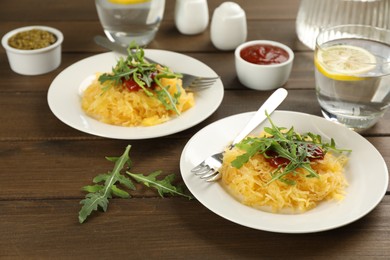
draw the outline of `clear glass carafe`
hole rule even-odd
[[[352,24],[369,25],[381,28],[390,29],[390,0],[301,0],[301,1],[296,21],[296,28],[298,37],[300,41],[310,48],[314,50],[315,44],[315,40],[321,28],[336,25]]]

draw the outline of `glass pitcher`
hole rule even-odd
[[[316,37],[322,27],[346,24],[354,24],[369,25],[390,30],[390,0],[301,0],[296,22],[296,28],[298,37],[300,41],[310,48],[314,50]]]

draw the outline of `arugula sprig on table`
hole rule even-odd
[[[304,168],[308,173],[305,177],[320,177],[312,168],[310,163],[312,159],[316,159],[316,152],[320,148],[324,155],[330,150],[338,153],[347,152],[351,152],[351,150],[337,148],[334,139],[331,139],[330,143],[323,142],[321,136],[312,133],[300,134],[294,131],[293,126],[289,129],[283,127],[279,127],[275,125],[268,114],[266,113],[267,118],[271,125],[271,127],[265,127],[264,131],[270,136],[266,137],[248,137],[235,146],[245,151],[245,153],[232,160],[231,165],[236,168],[241,168],[253,156],[258,153],[262,154],[267,158],[271,157],[266,153],[270,151],[278,157],[287,159],[288,163],[285,165],[278,166],[276,170],[271,173],[272,179],[265,184],[268,185],[277,180],[293,185],[296,183],[292,180],[285,177],[289,173],[297,174],[297,168]]]
[[[177,186],[173,185],[175,178],[175,174],[171,174],[160,180],[156,178],[163,172],[159,171],[155,171],[148,175],[132,173],[128,170],[132,167],[132,162],[129,156],[129,152],[131,147],[129,144],[126,148],[124,153],[119,157],[106,157],[107,160],[115,163],[113,170],[107,173],[98,175],[93,179],[94,185],[90,185],[83,187],[84,191],[88,192],[85,197],[80,203],[83,205],[79,213],[79,222],[83,223],[91,213],[99,208],[105,212],[108,208],[109,200],[114,196],[122,198],[129,198],[130,194],[121,187],[123,187],[129,190],[135,190],[136,188],[133,181],[135,181],[149,187],[156,189],[160,196],[164,198],[164,195],[182,196],[192,200],[192,196],[185,194],[182,186]],[[126,174],[122,174],[124,170]]]
[[[168,110],[173,110],[177,115],[181,115],[177,107],[179,102],[178,99],[181,94],[179,86],[174,86],[177,88],[177,92],[172,96],[168,90],[171,86],[163,86],[161,82],[161,78],[182,78],[182,74],[172,72],[169,68],[162,65],[148,62],[144,57],[144,50],[138,46],[130,45],[128,49],[128,55],[126,58],[120,57],[115,67],[113,67],[111,73],[105,73],[99,76],[99,82],[104,86],[103,90],[113,87],[122,87],[123,81],[128,80],[132,78],[145,93],[147,95],[151,97],[156,97],[164,106]],[[153,89],[153,83],[157,85],[160,88]]]

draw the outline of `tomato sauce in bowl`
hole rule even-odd
[[[286,83],[290,75],[294,58],[294,52],[286,45],[275,41],[263,40],[253,40],[242,44],[237,47],[234,53],[236,70],[237,76],[241,84],[249,88],[256,90],[271,90],[280,87]]]
[[[289,55],[287,51],[279,47],[273,45],[267,44],[256,44],[244,48],[241,50],[240,55],[243,59],[250,63],[262,65],[279,64],[285,62],[289,59]]]

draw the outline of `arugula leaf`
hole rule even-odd
[[[123,82],[132,78],[143,91],[150,97],[155,97],[160,100],[166,109],[174,111],[178,115],[180,114],[177,108],[178,100],[179,95],[175,94],[174,97],[167,91],[167,87],[162,86],[160,79],[163,78],[182,78],[181,74],[172,72],[166,67],[159,64],[150,63],[144,59],[144,50],[135,45],[130,45],[128,49],[128,55],[126,58],[120,57],[115,67],[113,67],[111,73],[105,73],[99,76],[99,81],[103,86],[103,90],[106,90],[111,87],[123,87]],[[153,83],[157,84],[160,89],[153,90]]]
[[[171,183],[175,180],[175,175],[173,174],[167,176],[162,180],[157,180],[157,177],[163,172],[159,171],[156,171],[147,176],[146,175],[130,173],[126,171],[127,175],[121,173],[124,168],[130,169],[132,165],[132,162],[129,156],[131,145],[127,145],[124,153],[119,157],[105,157],[109,161],[115,163],[113,170],[105,174],[99,174],[93,179],[94,185],[84,186],[82,189],[88,193],[80,203],[83,205],[79,213],[79,222],[83,223],[93,211],[97,211],[100,207],[104,212],[108,209],[109,200],[114,196],[122,198],[127,198],[131,197],[129,193],[118,186],[118,184],[122,187],[126,188],[129,190],[135,190],[136,188],[132,180],[134,180],[148,187],[154,187],[162,198],[166,194],[173,195],[177,195],[192,199],[192,196],[185,194],[181,186],[175,186]]]
[[[335,140],[331,139],[330,143],[324,143],[321,136],[312,133],[300,134],[294,131],[293,126],[289,129],[283,127],[279,127],[274,124],[267,112],[266,115],[272,127],[265,127],[264,130],[270,137],[248,137],[236,145],[239,149],[246,151],[245,153],[235,158],[231,163],[232,166],[236,168],[241,168],[250,158],[256,154],[262,154],[267,158],[271,158],[267,154],[268,151],[272,151],[272,153],[276,153],[276,156],[287,160],[288,164],[278,166],[276,170],[271,173],[272,178],[266,185],[278,180],[291,185],[296,183],[292,180],[284,177],[290,173],[297,174],[297,168],[304,168],[308,173],[307,177],[320,177],[311,167],[310,159],[322,158],[317,153],[319,148],[322,154],[324,155],[330,150],[340,153],[345,152],[351,152],[351,150],[336,148]]]
[[[105,174],[98,175],[94,180],[95,184],[97,182],[104,181],[104,185],[95,185],[92,189],[92,186],[87,186],[83,189],[91,193],[86,194],[86,198],[79,203],[83,205],[79,213],[79,222],[83,223],[90,214],[95,211],[100,207],[104,211],[106,211],[109,203],[108,199],[112,198],[112,194],[119,195],[119,193],[121,197],[126,197],[130,196],[125,192],[122,192],[119,188],[115,186],[116,182],[124,183],[128,187],[134,188],[134,186],[130,180],[124,181],[123,176],[119,173],[126,164],[131,165],[129,153],[131,147],[129,144],[126,149],[122,156],[116,159],[109,159],[115,161],[115,165],[112,172]]]
[[[156,90],[157,96],[160,101],[164,106],[167,109],[165,110],[170,110],[174,111],[177,115],[180,115],[180,110],[179,112],[175,104],[179,104],[178,103],[176,96],[174,97],[172,97],[167,89],[169,88],[169,86],[165,87],[161,86],[161,90]]]
[[[241,142],[235,145],[239,148],[246,151],[247,152],[239,156],[232,161],[231,165],[236,168],[241,168],[245,163],[249,161],[249,159],[257,153],[265,153],[269,148],[271,144],[270,140],[266,137],[263,141],[259,141],[259,139],[250,138],[246,138]]]
[[[167,176],[163,179],[161,180],[157,180],[156,177],[160,175],[162,171],[156,171],[152,173],[147,176],[142,174],[138,174],[132,173],[127,171],[126,173],[139,183],[141,183],[148,187],[152,187],[156,189],[161,197],[164,197],[164,194],[177,195],[185,197],[192,199],[193,197],[185,194],[182,188],[180,187],[175,187],[172,183],[175,179],[175,175],[173,174]]]

